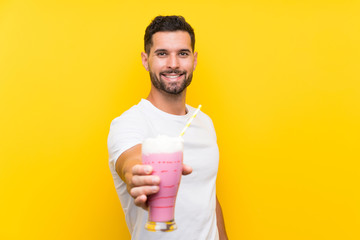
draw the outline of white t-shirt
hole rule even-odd
[[[122,205],[129,230],[133,239],[150,240],[176,240],[184,239],[189,240],[219,240],[216,217],[216,181],[219,159],[219,154],[216,136],[213,124],[211,120],[207,115],[200,111],[187,130],[183,137],[184,141],[184,155],[183,162],[193,168],[193,172],[189,175],[182,177],[176,201],[175,210],[175,219],[178,229],[172,232],[152,232],[148,231],[144,228],[148,217],[148,212],[134,205],[133,199],[128,193],[126,189],[126,185],[120,178],[115,170],[115,162],[122,153],[133,146],[143,142],[144,138],[153,137],[160,135],[167,135],[171,137],[178,136],[188,120],[196,109],[190,106],[186,105],[188,111],[186,115],[175,115],[169,114],[158,109],[154,106],[148,100],[142,99],[139,104],[134,106],[112,121],[108,138],[109,162],[110,168],[114,181],[116,190]]]

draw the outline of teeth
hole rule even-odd
[[[177,78],[181,75],[177,75],[173,76],[175,75],[168,76],[164,75],[168,78],[172,78],[171,79]]]

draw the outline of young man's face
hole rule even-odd
[[[157,32],[152,37],[153,44],[150,50],[149,54],[142,53],[142,58],[143,64],[147,71],[149,71],[152,83],[156,89],[172,94],[180,94],[191,82],[192,78],[192,74],[195,69],[197,61],[197,53],[192,51],[191,44],[191,39],[189,33],[182,31],[176,31],[172,32]]]

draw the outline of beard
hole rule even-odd
[[[177,95],[183,92],[190,84],[192,80],[193,74],[187,75],[187,71],[172,70],[170,71],[166,71],[160,72],[159,77],[154,73],[150,71],[149,72],[151,81],[155,88],[156,88],[170,94]],[[171,73],[184,75],[184,80],[181,81],[183,82],[165,82],[167,81],[161,79],[161,75],[164,74],[171,74]]]

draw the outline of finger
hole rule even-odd
[[[134,199],[134,202],[136,206],[141,207],[145,209],[146,209],[147,205],[146,203],[147,199],[146,195],[142,195],[138,196],[138,197]]]
[[[191,173],[192,173],[193,170],[189,165],[183,164],[182,173],[183,175],[187,175]]]
[[[132,171],[133,175],[147,175],[151,174],[153,170],[152,167],[153,166],[147,165],[142,165],[138,164],[138,165],[133,166]]]
[[[140,196],[143,195],[148,195],[153,194],[159,191],[159,186],[143,186],[141,187],[135,187],[130,190],[130,195],[135,199]]]
[[[158,185],[160,183],[160,179],[159,176],[145,176],[133,175],[131,183],[132,181],[133,186],[137,186],[154,185]]]
[[[149,210],[149,205],[148,207],[147,199],[146,195],[142,195],[140,196],[134,200],[135,205],[142,208],[147,211]]]

